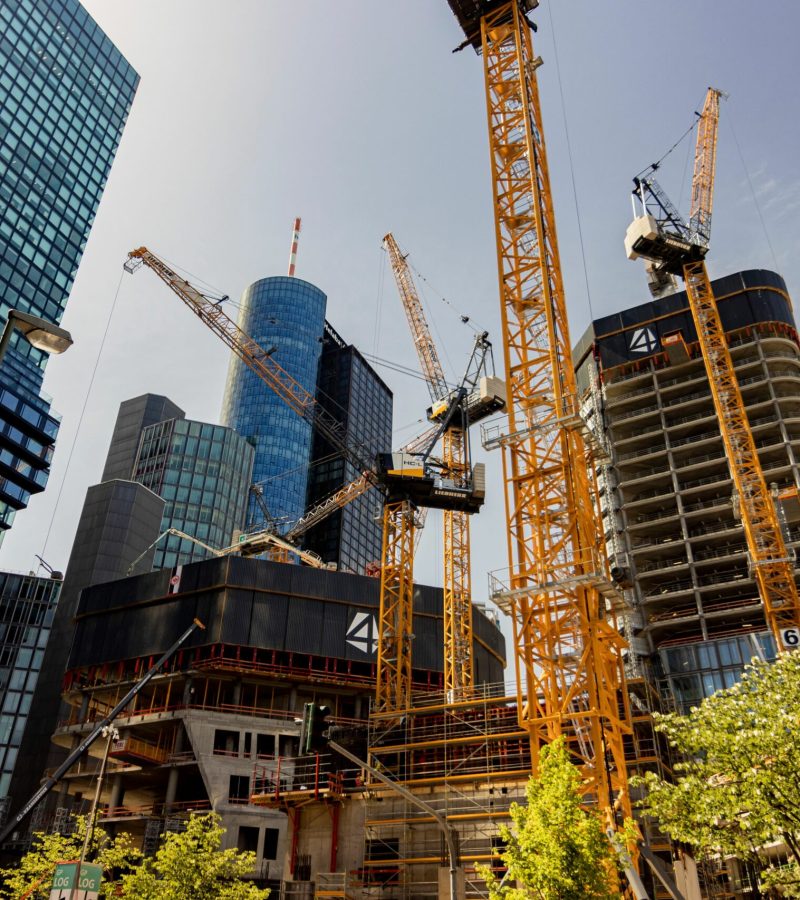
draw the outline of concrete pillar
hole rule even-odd
[[[191,677],[187,677],[184,686],[183,694],[182,698],[182,702],[184,706],[188,706],[191,701],[192,697],[193,680]]]
[[[359,694],[355,699],[354,708],[354,716],[357,720],[362,718],[362,698]]]
[[[165,812],[169,813],[173,804],[175,803],[177,792],[179,776],[179,770],[177,766],[170,769],[165,796]]]
[[[112,809],[121,806],[124,793],[122,782],[122,777],[121,773],[118,773],[113,776],[111,784],[111,791],[109,805]]]
[[[81,702],[79,714],[79,720],[81,723],[85,721],[87,716],[89,704],[89,693],[84,693],[82,697]]]
[[[241,700],[242,685],[241,678],[234,682],[232,693],[232,704],[235,706],[240,706]]]

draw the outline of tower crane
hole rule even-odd
[[[467,513],[459,510],[445,510],[443,514],[444,535],[443,550],[444,688],[448,697],[463,698],[468,697],[475,681],[472,653],[472,623],[470,541],[470,521]],[[487,335],[478,335],[463,383],[464,399],[442,436],[442,459],[447,470],[456,478],[463,478],[469,469],[469,425],[505,408],[505,388],[501,381],[486,372],[486,362],[491,359]],[[432,403],[427,416],[434,422],[449,408],[453,393],[445,378],[443,368],[407,260],[391,232],[383,238],[410,328],[424,378],[427,384]]]
[[[313,427],[362,474],[358,479],[338,492],[329,509],[338,508],[374,486],[384,494],[383,538],[378,639],[376,706],[379,711],[402,710],[408,708],[411,692],[411,659],[413,604],[413,562],[415,511],[418,506],[476,512],[484,503],[485,477],[483,464],[478,464],[457,480],[450,477],[439,462],[431,459],[431,451],[454,415],[456,399],[428,432],[428,442],[425,448],[382,454],[373,463],[367,450],[332,416],[263,348],[228,317],[222,307],[224,299],[207,297],[144,246],[130,252],[123,268],[131,274],[143,265],[149,268],[272,390]],[[290,533],[298,535],[298,524]],[[457,393],[460,402],[463,387]]]
[[[709,87],[698,125],[692,186],[691,211],[686,223],[652,176],[652,168],[645,177],[635,179],[634,197],[641,203],[642,212],[629,227],[624,242],[629,259],[644,258],[655,277],[657,289],[675,275],[683,279],[721,431],[748,549],[750,568],[763,604],[766,620],[780,651],[795,649],[800,621],[800,599],[796,585],[794,554],[787,548],[773,498],[766,484],[705,263],[709,246],[721,91]]]
[[[460,48],[471,47],[483,58],[490,143],[490,158],[506,384],[508,388],[508,429],[504,432],[483,426],[484,447],[503,447],[509,571],[506,577],[493,577],[492,598],[512,619],[520,725],[530,733],[534,769],[542,745],[563,734],[582,769],[584,791],[606,812],[611,828],[617,813],[627,816],[631,813],[623,740],[631,732],[630,710],[623,669],[623,641],[606,608],[620,599],[610,579],[599,514],[592,445],[586,442],[574,373],[536,73],[543,60],[534,54],[529,16],[539,0],[447,0],[466,37]]]

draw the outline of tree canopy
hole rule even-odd
[[[499,881],[490,867],[478,866],[479,872],[489,888],[491,900],[591,900],[615,900],[620,897],[616,879],[617,857],[606,835],[600,815],[581,806],[580,773],[571,763],[563,738],[542,749],[539,776],[530,778],[526,790],[527,805],[511,804],[512,827],[500,826],[500,835],[506,846],[501,858],[508,871],[504,882]]]
[[[755,661],[747,667],[739,684],[710,696],[686,715],[672,714],[657,717],[656,727],[667,736],[679,760],[674,766],[675,782],[669,782],[650,772],[643,780],[648,792],[642,805],[674,839],[692,845],[700,855],[732,855],[767,865],[758,848],[783,841],[793,861],[791,865],[765,871],[764,885],[782,883],[782,897],[800,897],[800,669],[800,653],[786,653],[773,664]]]
[[[270,893],[243,879],[254,871],[256,860],[255,853],[241,852],[234,848],[222,850],[221,846],[224,830],[217,815],[211,814],[190,816],[185,831],[168,834],[153,860],[147,860],[133,871],[122,878],[122,895],[140,900],[265,900]]]
[[[0,896],[6,900],[16,900],[30,891],[29,900],[49,898],[53,875],[58,862],[80,859],[86,831],[86,817],[77,817],[75,831],[67,835],[35,832],[30,851],[23,856],[18,865],[0,870]],[[142,853],[133,847],[130,837],[124,833],[111,839],[104,830],[95,828],[90,846],[90,860],[104,869],[104,878],[100,897],[114,897],[114,883],[111,879],[112,872],[133,868],[141,861]]]

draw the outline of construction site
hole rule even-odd
[[[642,836],[620,890],[635,900],[746,900],[760,896],[752,867],[731,858],[699,862],[638,811],[632,777],[651,771],[668,778],[676,761],[651,714],[689,708],[739,679],[749,659],[771,660],[793,647],[800,619],[795,563],[800,537],[800,342],[785,282],[777,273],[753,268],[710,281],[707,268],[721,92],[710,87],[696,128],[691,211],[680,214],[648,169],[634,183],[635,216],[623,249],[643,266],[649,301],[594,321],[577,341],[570,337],[537,78],[542,61],[534,49],[536,0],[448,0],[468,51],[484,74],[502,335],[477,332],[459,384],[448,381],[409,263],[391,232],[382,239],[430,397],[425,426],[413,441],[377,453],[225,312],[224,305],[146,247],[131,250],[124,269],[173,293],[272,394],[340,459],[343,482],[287,526],[272,516],[260,494],[261,526],[239,531],[230,546],[214,548],[175,528],[131,551],[116,579],[84,588],[76,599],[59,722],[52,739],[63,759],[112,720],[116,733],[71,766],[29,818],[9,821],[10,845],[24,850],[37,828],[64,829],[88,804],[103,766],[98,823],[133,835],[148,856],[195,811],[214,810],[221,815],[229,845],[257,854],[256,881],[284,900],[475,900],[489,896],[477,863],[503,876],[501,825],[509,825],[511,804],[521,803],[544,746],[563,736],[580,775],[585,805],[599,811],[612,838],[634,816]],[[320,525],[368,497],[380,512],[381,557],[358,575],[325,554]],[[507,560],[489,575],[491,605],[475,604],[469,526],[489,496],[503,503]],[[149,425],[120,480],[159,479],[178,416]],[[441,510],[443,559],[441,589],[415,583],[414,558],[428,509]],[[197,543],[210,558],[150,571],[157,545],[164,552]],[[502,456],[502,484],[493,483],[471,449],[474,441]],[[152,672],[165,648],[195,619],[199,626]],[[141,680],[143,685],[123,710],[118,705]]]

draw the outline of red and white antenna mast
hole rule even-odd
[[[297,249],[301,227],[301,218],[296,218],[294,223],[292,239],[289,262],[288,275],[292,278],[295,274]]]

